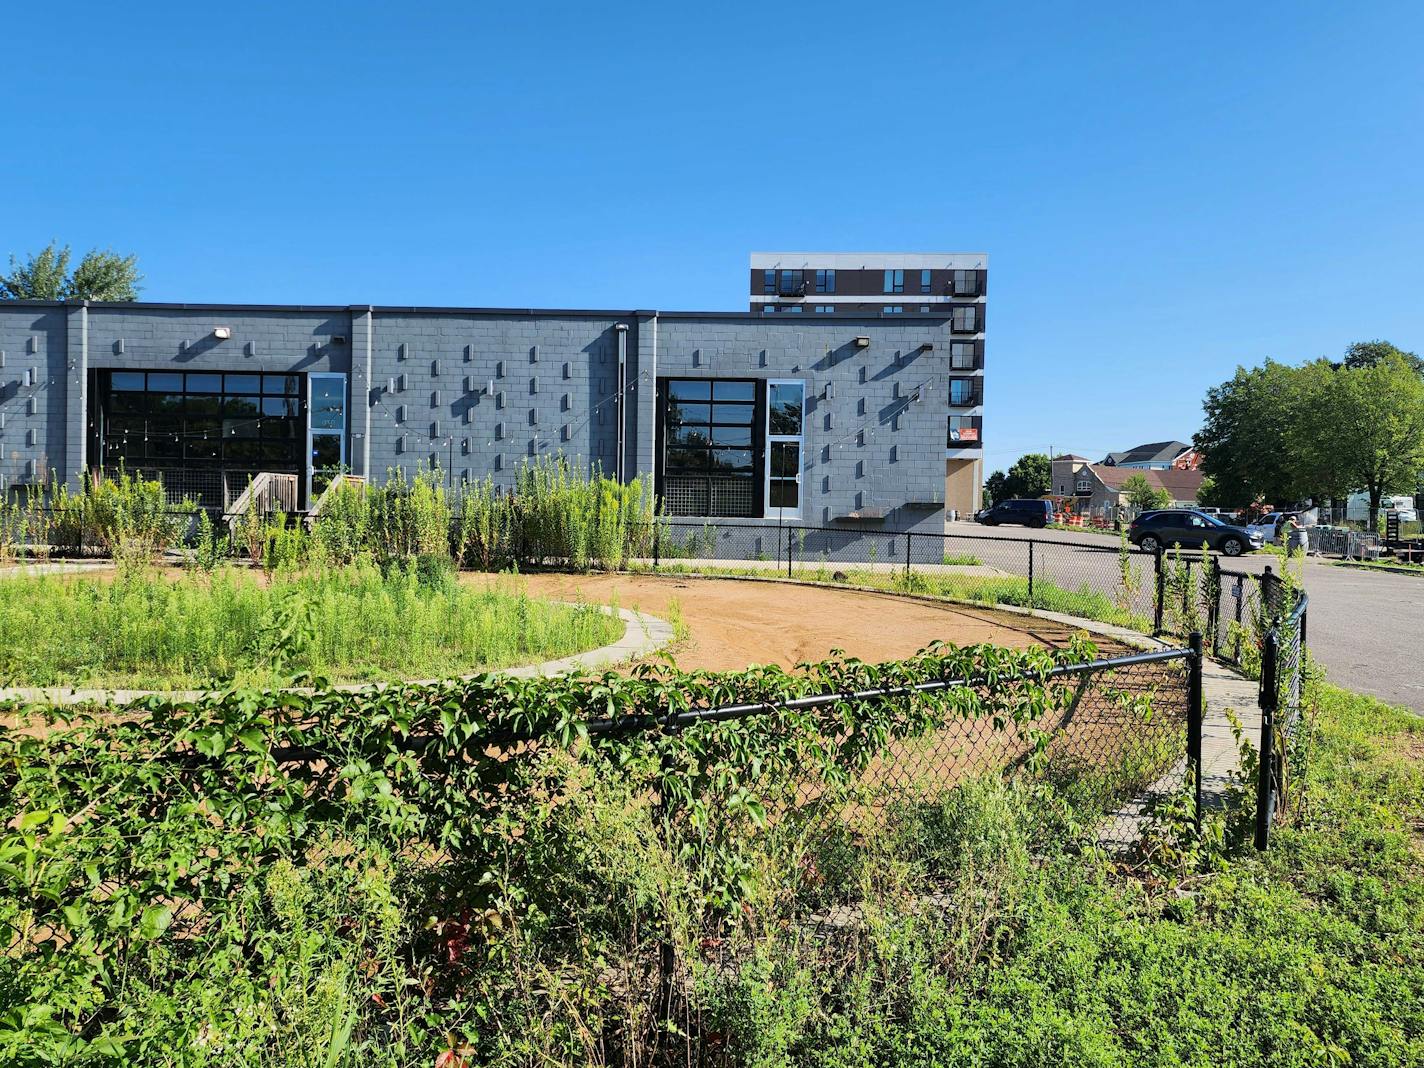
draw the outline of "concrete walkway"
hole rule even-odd
[[[15,577],[83,573],[108,570],[112,570],[114,566],[113,561],[107,559],[86,561],[61,561],[41,563],[19,564],[0,568],[0,579]]]
[[[648,614],[620,608],[615,611],[625,624],[622,636],[611,644],[567,657],[540,663],[498,670],[493,673],[525,678],[546,677],[583,671],[594,672],[613,667],[644,657],[670,644],[675,639],[674,628],[670,623]],[[0,688],[0,700],[49,705],[102,704],[124,705],[157,694],[176,701],[190,701],[222,691],[197,691],[109,690],[94,688],[75,689],[60,687]],[[351,683],[333,687],[339,691],[356,692],[375,688],[385,683]],[[424,685],[445,680],[409,680],[411,685]],[[474,678],[486,672],[476,672],[456,677],[462,680]],[[611,608],[600,606],[601,611],[612,612]]]

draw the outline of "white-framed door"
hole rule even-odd
[[[343,373],[318,372],[309,374],[307,403],[308,413],[306,464],[306,492],[308,502],[312,501],[314,488],[319,494],[331,472],[344,469],[347,463],[348,397],[347,375]]]

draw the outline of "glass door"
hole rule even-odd
[[[309,414],[307,480],[307,498],[310,503],[325,490],[335,475],[345,469],[346,458],[347,402],[347,375],[338,373],[313,373],[308,376],[308,408]]]

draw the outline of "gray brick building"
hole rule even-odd
[[[757,252],[750,256],[750,311],[762,317],[812,319],[821,321],[850,316],[899,320],[922,317],[948,320],[949,373],[945,388],[948,410],[945,456],[946,507],[962,514],[974,512],[981,504],[984,383],[984,352],[988,259],[985,253]]]
[[[312,481],[337,466],[379,481],[390,471],[439,468],[452,483],[489,477],[508,487],[522,461],[557,454],[622,478],[649,477],[671,514],[894,530],[940,531],[944,520],[946,423],[952,334],[950,316],[837,316],[817,321],[743,313],[374,307],[0,302],[0,479],[6,492],[56,479],[77,485],[87,472],[119,467],[152,473],[218,506],[259,470],[296,473],[309,501]]]

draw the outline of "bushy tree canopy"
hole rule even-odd
[[[1005,499],[1036,498],[1047,495],[1051,488],[1051,462],[1046,454],[1033,453],[1024,455],[1012,465],[1007,473],[995,470],[985,482],[985,494],[991,504]]]
[[[119,254],[111,250],[93,249],[86,253],[71,274],[69,267],[72,256],[69,246],[60,248],[52,242],[39,252],[32,254],[22,263],[11,255],[9,275],[0,275],[0,299],[130,301],[137,299],[142,278],[137,269],[137,256]]]
[[[1382,341],[1353,344],[1340,364],[1322,359],[1294,366],[1271,361],[1252,369],[1238,368],[1232,379],[1208,390],[1204,404],[1205,424],[1195,438],[1211,486],[1209,503],[1240,507],[1260,498],[1279,506],[1307,498],[1338,497],[1360,490],[1369,493],[1372,512],[1386,493],[1414,491],[1424,470],[1424,378],[1416,367],[1417,358]]]
[[[1139,473],[1131,475],[1124,483],[1122,489],[1130,506],[1139,511],[1143,511],[1171,506],[1172,498],[1165,490],[1152,486],[1145,475]]]

